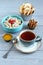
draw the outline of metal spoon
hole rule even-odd
[[[17,44],[17,39],[15,37],[14,39],[10,41],[13,43],[11,47],[7,52],[7,54],[6,52],[3,56],[3,58],[7,58],[7,57],[9,53],[13,47],[16,42]]]

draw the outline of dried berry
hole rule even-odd
[[[15,21],[16,23],[16,20],[11,20],[10,18],[9,23],[14,24]]]

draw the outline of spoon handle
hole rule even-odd
[[[11,48],[7,51],[8,52],[4,54],[6,55],[3,55],[3,58],[7,58],[7,57],[9,53],[13,47],[15,45],[12,44]]]

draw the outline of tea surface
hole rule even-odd
[[[20,37],[24,40],[29,41],[34,39],[35,38],[35,34],[29,31],[25,31],[27,32],[22,33]]]

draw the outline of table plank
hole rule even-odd
[[[0,57],[0,64],[5,64],[6,63],[6,65],[8,64],[8,65],[11,64],[12,65],[12,62],[13,62],[13,64],[15,64],[15,65],[18,64],[18,65],[24,65],[24,64],[27,64],[28,65],[28,64],[32,64],[33,65],[35,64],[36,65],[37,64],[37,65],[40,65],[40,64],[43,65],[43,58],[42,58],[43,57],[43,52],[38,51],[38,52],[35,52],[34,54],[22,54],[22,53],[19,53],[19,52],[17,53],[17,51],[16,52],[15,51],[14,52],[12,51],[10,52],[10,54],[9,54],[7,59],[4,59],[2,57],[3,56],[3,53],[6,53],[4,51],[3,52],[0,52],[1,53],[1,57]],[[18,53],[19,53],[19,54]]]
[[[42,59],[43,60],[42,56],[43,58],[43,51],[36,51],[35,53],[29,54],[24,54],[18,51],[14,48],[14,52],[13,49],[9,54],[7,59],[12,59],[12,60],[16,59],[14,60],[18,59],[22,59],[20,60],[25,59]],[[8,51],[0,51],[0,59],[4,57],[1,57]]]
[[[1,29],[0,30],[1,32],[0,32],[0,52],[1,50],[8,50],[11,47],[11,43],[7,43],[3,40],[2,36],[5,34],[5,31],[2,30],[2,26],[0,25],[0,27]],[[33,30],[37,35],[40,35],[42,37],[42,40],[43,40],[43,30],[42,29],[43,29],[43,26],[39,25],[37,26],[35,30]],[[15,36],[18,36],[20,32],[12,34],[14,38]],[[40,48],[40,50],[43,50],[43,44],[42,44],[42,47]],[[23,27],[23,29],[27,29],[26,25],[25,27]],[[42,42],[43,43],[43,42]]]
[[[0,23],[2,19],[2,18],[7,15],[12,14],[16,13],[15,12],[19,13],[19,8],[22,3],[27,2],[32,3],[35,8],[36,8],[35,13],[34,13],[32,18],[36,19],[38,21],[38,25],[34,31],[36,34],[41,36],[42,38],[42,45],[41,46],[35,53],[31,54],[23,54],[18,51],[14,48],[12,50],[9,54],[7,59],[3,59],[2,56],[8,51],[11,46],[11,44],[5,42],[2,38],[3,34],[5,33],[2,29],[1,24],[0,27],[0,65],[6,65],[4,64],[9,65],[13,65],[11,64],[16,65],[43,65],[43,8],[42,10],[43,4],[43,0],[42,1],[38,0],[21,0],[23,1],[19,0],[14,1],[16,0],[0,0]],[[18,35],[20,33],[15,33],[15,35],[13,33],[13,36]]]
[[[39,60],[33,59],[35,60],[31,59],[29,59],[23,60],[25,59],[20,60],[22,59],[18,60],[20,59],[13,60],[9,59],[11,60],[6,59],[5,61],[4,59],[0,61],[0,63],[1,65],[5,65],[6,62],[6,65],[10,65],[8,64],[13,65],[11,64],[18,65],[16,64],[21,65],[32,65],[30,64],[35,65],[43,65],[43,60]],[[3,61],[4,61],[4,62],[3,63]]]

